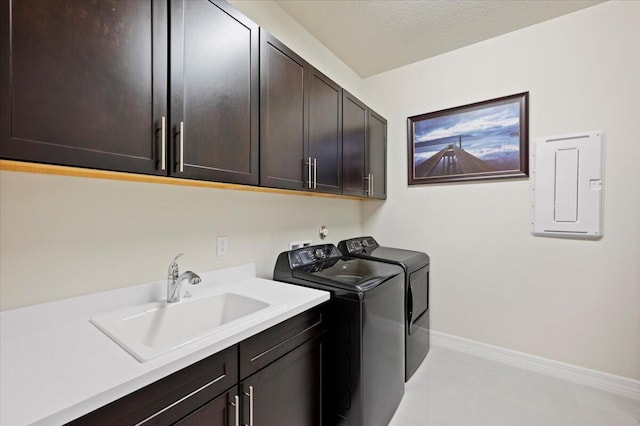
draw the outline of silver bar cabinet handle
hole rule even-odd
[[[314,172],[313,173],[313,188],[316,189],[317,187],[317,158],[314,158],[313,163],[313,168]]]
[[[253,386],[249,386],[249,393],[244,392],[245,396],[249,396],[249,425],[247,426],[254,426],[254,397]]]
[[[370,174],[366,175],[368,176],[363,177],[367,182],[367,188],[365,189],[365,193],[366,195],[370,195],[370,190],[371,186],[370,185]]]
[[[166,170],[166,117],[162,115],[161,120],[161,157],[160,162],[161,166],[161,170]]]
[[[308,167],[308,189],[311,189],[312,187],[312,162],[311,157],[308,157],[307,165]]]
[[[373,196],[373,174],[370,173],[369,176],[370,176],[369,181],[370,188],[369,193],[370,196]]]
[[[234,398],[234,402],[230,404],[235,407],[235,426],[240,426],[240,408],[239,410],[240,405],[239,400],[239,396],[235,394]]]
[[[179,170],[180,172],[184,172],[184,123],[185,122],[181,121],[179,127],[179,131],[180,135],[179,140],[180,147],[179,162]]]

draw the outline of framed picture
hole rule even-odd
[[[419,115],[408,118],[408,185],[414,185],[449,182],[528,177],[528,92],[525,92],[472,104]]]

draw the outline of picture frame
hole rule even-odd
[[[408,117],[408,185],[419,185],[437,183],[474,181],[513,178],[526,178],[529,174],[528,92],[511,95],[438,111]]]

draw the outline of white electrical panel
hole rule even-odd
[[[539,236],[591,239],[597,239],[603,236],[604,138],[603,131],[596,131],[535,139],[531,152],[531,234]]]

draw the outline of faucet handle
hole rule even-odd
[[[170,264],[170,266],[177,265],[177,259],[184,255],[184,253],[181,253],[177,254]]]
[[[179,254],[175,256],[175,257],[170,264],[168,270],[168,280],[171,281],[175,281],[178,277],[179,274],[178,269],[178,265],[177,260],[185,253],[179,253]]]

